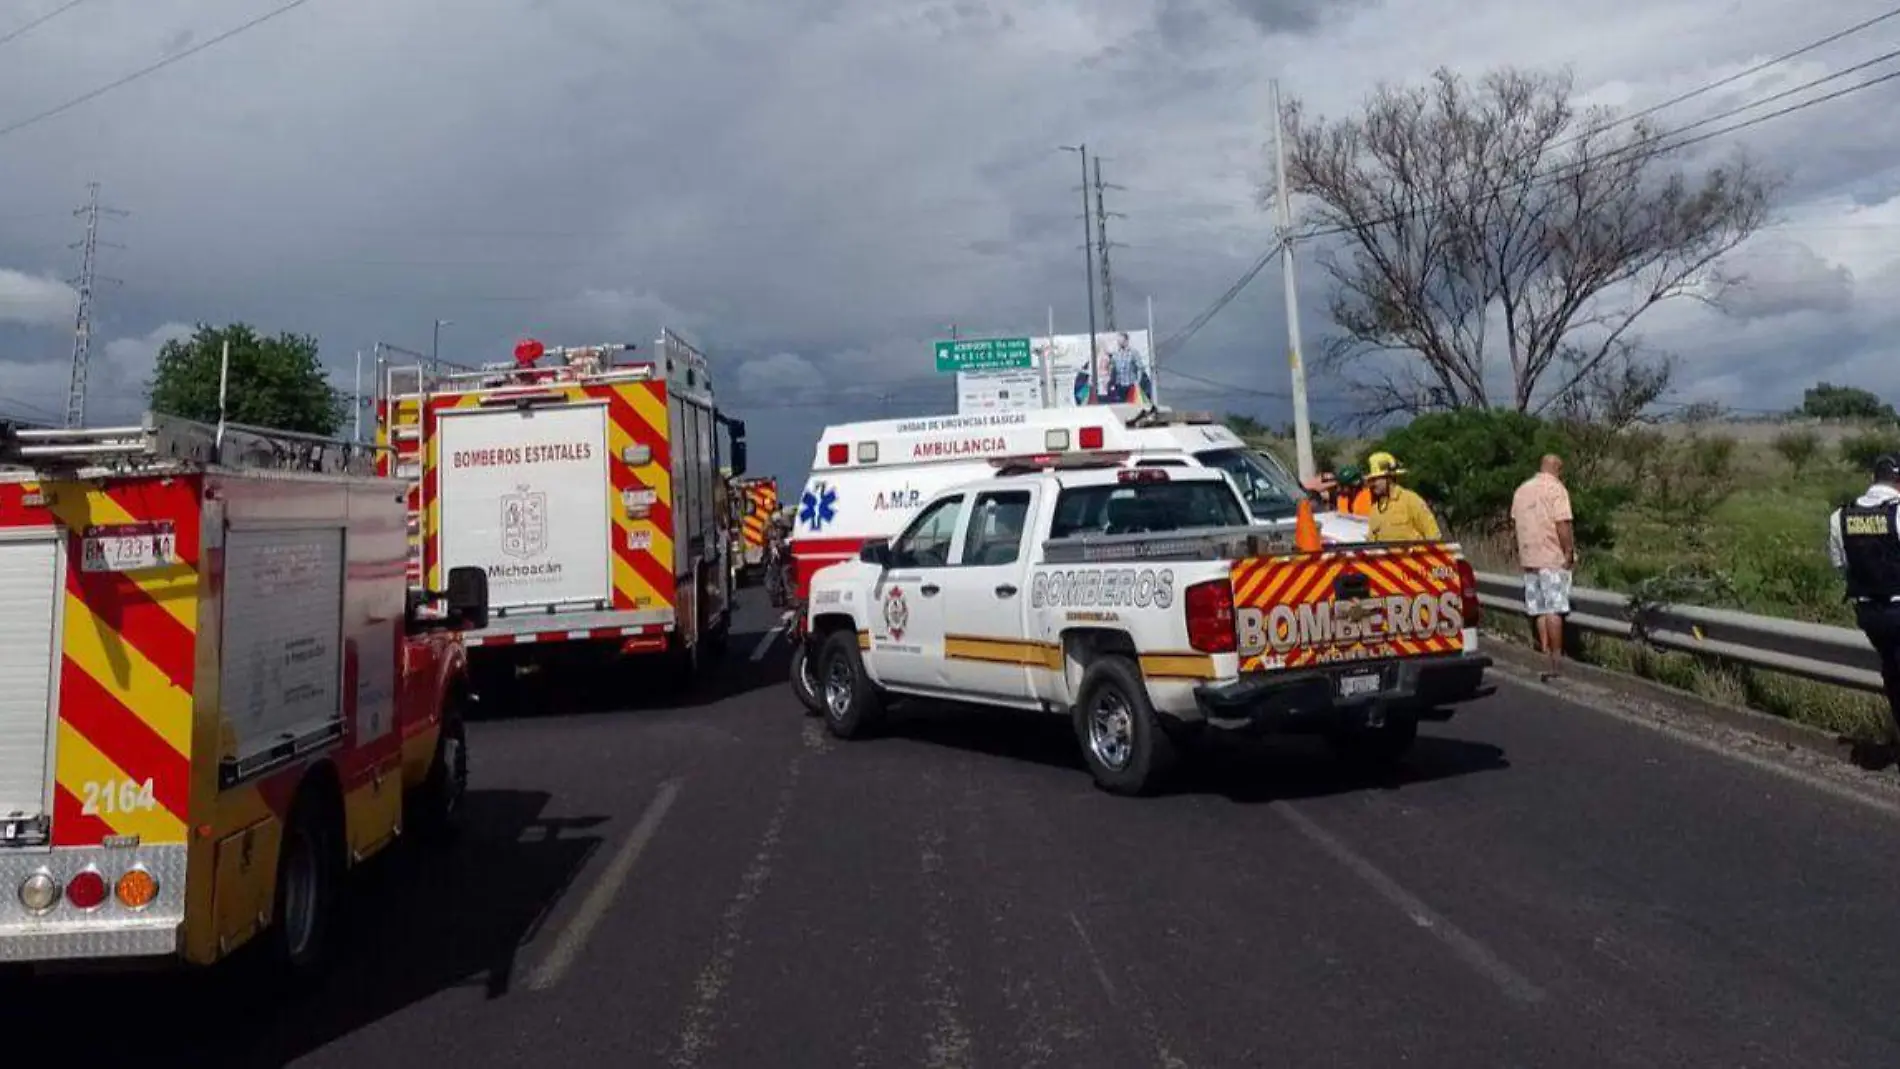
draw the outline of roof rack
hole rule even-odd
[[[126,467],[177,464],[249,469],[373,475],[376,447],[327,437],[226,422],[222,427],[149,412],[139,424],[107,427],[69,428],[30,428],[0,422],[0,464],[36,468]]]

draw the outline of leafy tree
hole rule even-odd
[[[148,402],[155,411],[205,422],[217,421],[222,349],[229,342],[230,356],[226,418],[232,422],[313,434],[334,435],[344,420],[348,402],[328,381],[314,337],[284,333],[265,338],[248,324],[236,323],[221,328],[200,323],[191,338],[167,341],[157,356],[154,377],[147,387]]]
[[[1387,435],[1375,448],[1393,453],[1408,471],[1404,483],[1419,492],[1452,530],[1466,534],[1508,530],[1511,503],[1517,487],[1535,472],[1543,455],[1554,452],[1567,458],[1566,483],[1572,496],[1575,536],[1582,547],[1607,547],[1613,543],[1612,514],[1628,497],[1624,488],[1603,478],[1577,478],[1572,472],[1596,469],[1576,455],[1575,442],[1561,425],[1515,410],[1469,408],[1423,415]]]
[[[1805,391],[1801,413],[1812,418],[1838,420],[1894,420],[1897,414],[1892,405],[1882,402],[1878,396],[1867,390],[1855,387],[1838,386],[1822,381]]]
[[[1631,331],[1650,307],[1686,296],[1717,304],[1734,281],[1718,271],[1720,259],[1765,224],[1774,183],[1742,157],[1692,178],[1670,170],[1667,132],[1647,121],[1618,122],[1611,111],[1577,107],[1571,77],[1505,68],[1472,85],[1442,68],[1424,88],[1380,87],[1357,117],[1333,120],[1309,115],[1297,100],[1284,108],[1288,192],[1307,198],[1307,232],[1339,243],[1321,263],[1336,286],[1332,314],[1342,334],[1331,342],[1326,357],[1364,392],[1375,416],[1449,408],[1486,408],[1499,401],[1518,411],[1543,414],[1595,380],[1660,392],[1651,378],[1629,371],[1655,366]],[[1495,399],[1487,362],[1501,350],[1509,356],[1509,397]]]

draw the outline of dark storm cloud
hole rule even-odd
[[[1598,21],[1623,36],[1571,41],[1513,7],[1480,5],[1455,25],[1427,5],[1247,0],[816,0],[599,3],[592,0],[324,0],[49,122],[0,139],[0,266],[39,282],[73,273],[74,208],[93,179],[133,217],[108,223],[102,270],[126,283],[100,290],[95,335],[118,391],[100,402],[134,409],[143,360],[184,323],[236,319],[316,334],[339,381],[349,382],[353,352],[382,340],[427,350],[434,318],[444,318],[443,354],[463,362],[499,358],[523,334],[555,341],[650,340],[662,325],[687,330],[713,351],[723,388],[787,475],[802,467],[814,429],[828,420],[943,409],[950,385],[932,374],[928,343],[954,322],[971,331],[1040,331],[1052,304],[1061,330],[1080,331],[1086,318],[1075,158],[1055,146],[1087,139],[1114,184],[1117,305],[1126,326],[1153,293],[1160,335],[1171,335],[1227,288],[1273,236],[1251,196],[1264,164],[1265,78],[1278,72],[1332,113],[1351,106],[1377,77],[1412,77],[1433,65],[1595,57],[1605,77],[1650,78],[1658,63],[1622,52],[1653,47],[1655,6],[1628,4]],[[121,0],[76,8],[0,52],[0,127],[256,16],[255,0]],[[1163,353],[1163,394],[1196,405],[1283,414],[1285,332],[1271,270],[1179,350]],[[1877,195],[1900,133],[1887,109],[1816,110],[1791,127],[1762,127],[1766,151],[1798,162],[1794,194]],[[0,396],[62,404],[71,326],[47,312],[25,325],[0,314]],[[1320,272],[1301,275],[1308,352],[1327,332]],[[1715,54],[1719,25],[1697,40]]]

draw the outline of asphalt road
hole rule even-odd
[[[1319,749],[1285,744],[1223,751],[1167,798],[1125,801],[1093,790],[1063,725],[951,710],[915,711],[880,741],[839,744],[802,716],[783,684],[783,643],[751,660],[767,612],[751,606],[730,658],[689,703],[643,698],[631,676],[616,693],[534,697],[534,708],[474,725],[470,833],[449,851],[406,849],[376,864],[354,888],[354,925],[336,975],[319,990],[284,995],[239,968],[192,976],[43,978],[0,1005],[8,1044],[141,1065],[476,1066],[1092,1066],[1535,1066],[1900,1066],[1900,819],[1514,683],[1427,733],[1406,776],[1380,784],[1346,779]]]

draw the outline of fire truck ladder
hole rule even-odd
[[[332,438],[227,422],[220,426],[148,412],[139,424],[104,427],[58,428],[25,428],[0,423],[0,463],[33,468],[122,468],[128,470],[167,465],[217,466],[227,468],[373,475],[375,471],[374,447]]]
[[[405,496],[408,550],[407,573],[411,590],[424,589],[422,540],[423,522],[422,474],[424,465],[422,428],[429,383],[425,368],[418,366],[394,366],[388,369],[384,403],[388,406],[386,423],[388,439],[387,474],[408,484]]]

